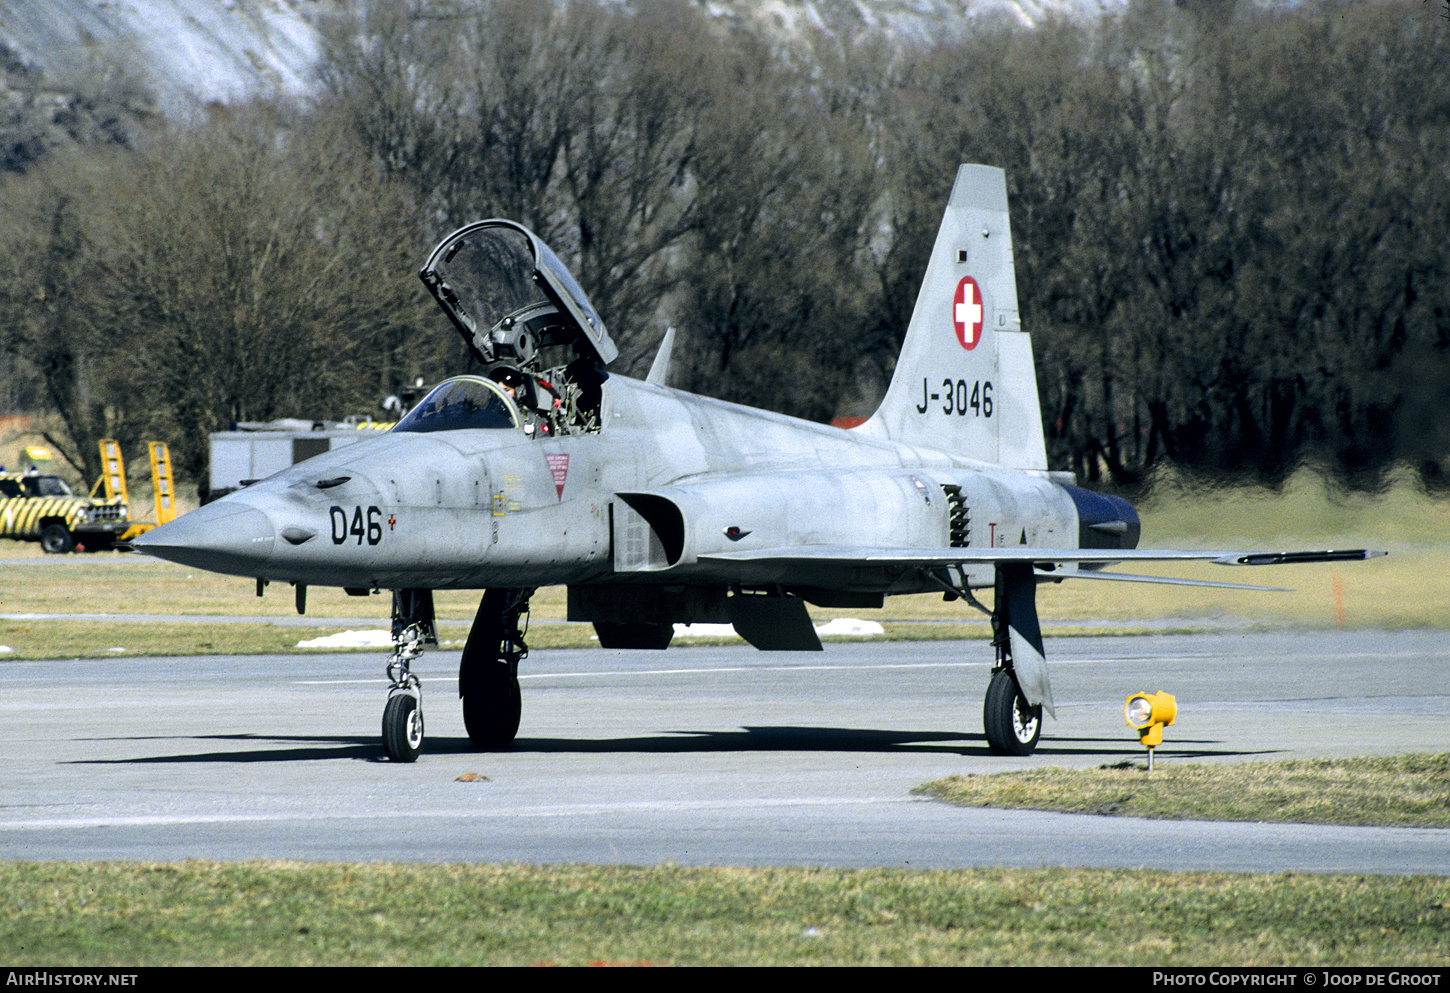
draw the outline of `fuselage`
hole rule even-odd
[[[135,543],[149,553],[218,572],[288,582],[362,589],[451,589],[626,582],[708,585],[732,580],[698,557],[714,552],[839,544],[888,547],[1078,547],[1083,520],[1071,489],[1044,473],[1006,471],[924,447],[883,440],[613,375],[605,384],[598,431],[552,437],[511,427],[389,433],[305,461],[159,528]],[[929,589],[917,574],[891,575],[860,569],[808,578],[814,587],[894,593]],[[965,577],[974,586],[991,584],[992,569]]]

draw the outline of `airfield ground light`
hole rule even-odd
[[[1154,749],[1163,741],[1163,726],[1175,723],[1176,715],[1176,698],[1172,695],[1161,691],[1154,694],[1138,693],[1128,697],[1125,706],[1125,721],[1140,732],[1140,741],[1148,750],[1148,771],[1152,772]]]

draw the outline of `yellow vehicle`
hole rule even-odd
[[[75,494],[60,477],[48,473],[0,473],[0,537],[40,542],[45,553],[61,554],[76,550],[94,551],[110,548],[119,535],[130,527],[128,506],[123,499],[100,501]]]

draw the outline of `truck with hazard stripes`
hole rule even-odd
[[[40,473],[0,472],[0,537],[39,542],[46,553],[61,554],[76,550],[96,551],[109,548],[130,527],[129,510],[124,498],[97,500],[75,494],[60,476]]]

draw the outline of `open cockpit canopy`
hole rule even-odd
[[[554,345],[571,345],[604,365],[616,358],[617,350],[592,304],[562,262],[537,236],[521,225],[505,220],[486,220],[467,225],[445,238],[433,251],[419,275],[479,361],[486,365],[501,363],[528,367],[539,349]]]

